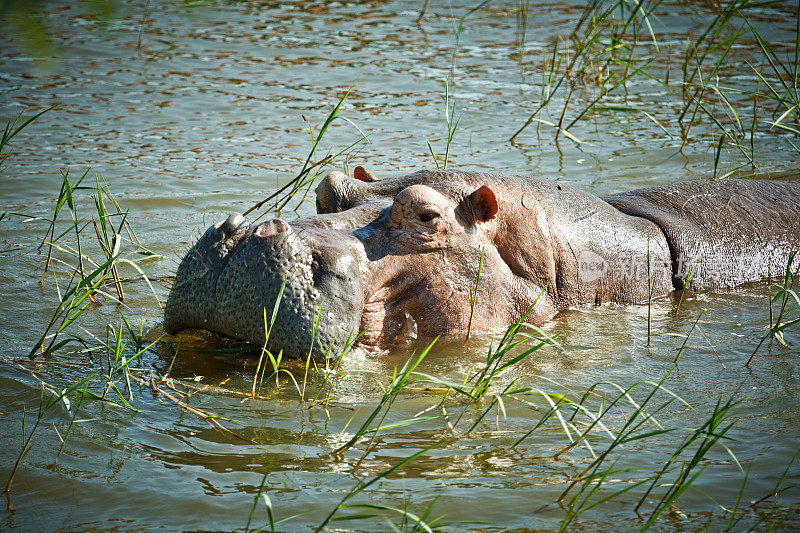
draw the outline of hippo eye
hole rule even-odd
[[[439,216],[439,214],[434,212],[428,212],[424,213],[420,213],[418,216],[418,219],[423,222],[429,222],[433,220]]]

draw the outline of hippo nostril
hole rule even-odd
[[[241,225],[244,221],[244,217],[240,213],[235,213],[231,215],[224,221],[219,226],[226,238],[233,234]]]
[[[279,218],[271,221],[260,224],[255,231],[255,235],[261,237],[267,237],[286,232],[290,229],[288,223]]]

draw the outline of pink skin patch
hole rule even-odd
[[[263,237],[267,237],[288,231],[290,226],[283,219],[273,219],[272,221],[261,223],[254,232],[256,236]]]

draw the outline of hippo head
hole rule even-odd
[[[367,348],[384,349],[410,338],[464,334],[470,326],[475,332],[513,323],[548,282],[519,284],[495,240],[503,220],[497,216],[500,205],[492,187],[478,174],[425,171],[401,178],[379,180],[358,166],[352,178],[340,172],[331,172],[317,188],[317,215],[288,222],[280,219],[248,225],[240,215],[233,215],[209,228],[181,262],[165,311],[165,328],[172,332],[188,327],[203,328],[262,345],[266,340],[272,353],[304,357],[310,354],[317,360],[336,355],[352,341]],[[547,294],[534,314],[553,316]],[[277,316],[267,339],[266,330],[277,301]],[[549,257],[544,249],[541,261],[547,263]],[[498,298],[505,302],[501,307],[493,304]]]

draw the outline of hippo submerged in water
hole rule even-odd
[[[538,325],[554,317],[560,310],[605,302],[640,303],[677,289],[708,290],[760,279],[784,269],[790,252],[800,248],[800,182],[756,180],[710,179],[637,190],[601,198],[556,182],[459,171],[422,171],[403,177],[379,180],[360,166],[352,178],[334,170],[317,187],[317,215],[289,222],[279,219],[250,225],[238,213],[209,228],[182,260],[165,309],[165,328],[172,333],[184,328],[203,328],[262,345],[265,340],[265,318],[270,317],[284,282],[279,311],[267,343],[273,352],[318,359],[338,355],[350,340],[366,348],[385,349],[412,337],[463,336],[467,330],[490,331],[513,323],[530,309],[527,321]]]

